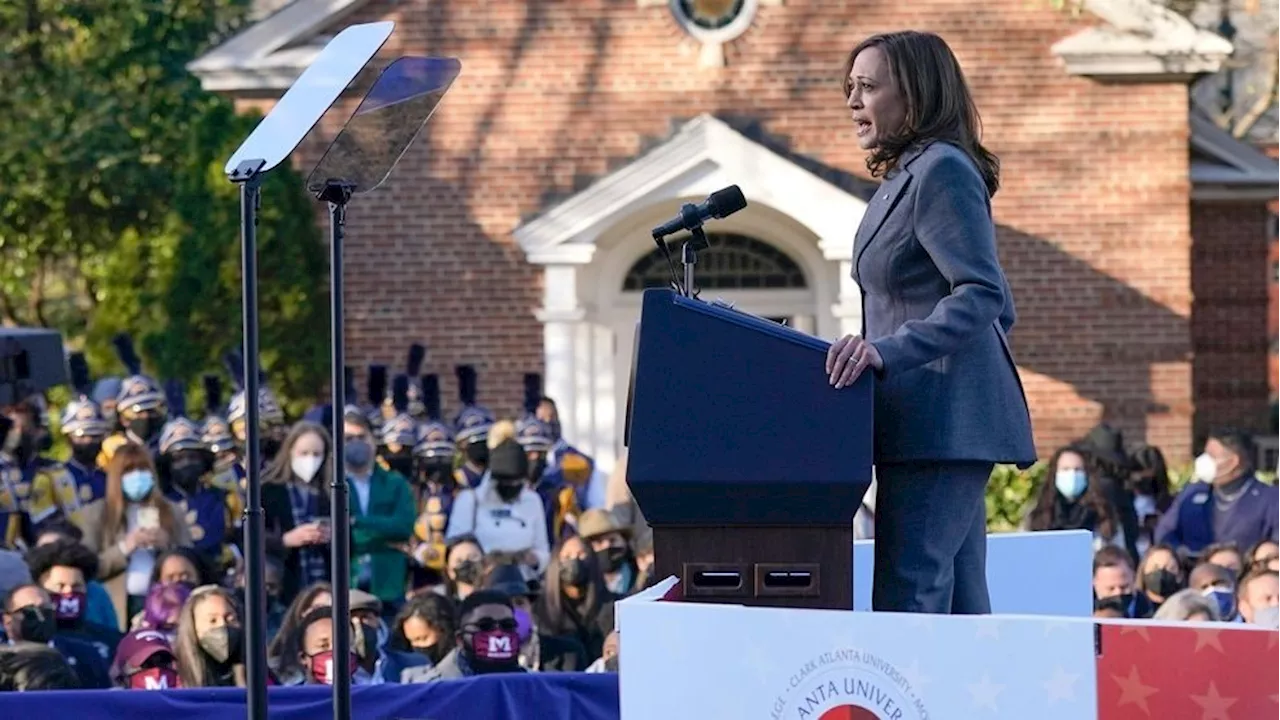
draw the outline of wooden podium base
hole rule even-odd
[[[779,607],[852,610],[852,556],[853,530],[852,521],[840,526],[654,526],[655,577],[678,576],[684,601]]]

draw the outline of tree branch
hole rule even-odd
[[[1275,105],[1280,94],[1280,59],[1274,51],[1268,53],[1269,59],[1269,66],[1266,76],[1265,89],[1259,95],[1251,107],[1238,118],[1231,128],[1232,135],[1236,138],[1244,138],[1252,129],[1255,124]]]
[[[0,287],[0,314],[2,314],[3,323],[8,326],[20,326],[22,323],[18,315],[16,306],[12,298]]]
[[[30,312],[40,327],[49,327],[44,312],[44,295],[46,279],[47,256],[41,255],[37,261],[31,291],[28,297],[28,305]]]

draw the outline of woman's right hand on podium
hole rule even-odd
[[[874,345],[857,335],[845,335],[830,346],[826,358],[826,371],[831,385],[837,389],[852,385],[868,366],[879,371],[883,366],[883,361]]]

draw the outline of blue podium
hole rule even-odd
[[[628,484],[654,531],[656,577],[679,576],[685,600],[771,606],[852,609],[852,520],[870,482],[873,451],[873,377],[868,373],[847,389],[834,390],[822,369],[829,342],[719,303],[686,298],[668,289],[645,290],[633,359],[627,410]]]

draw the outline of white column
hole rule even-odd
[[[572,441],[577,433],[577,384],[576,380],[578,355],[577,329],[586,314],[580,306],[577,295],[577,266],[573,264],[550,264],[545,266],[543,306],[536,314],[537,319],[543,323],[545,372],[544,377],[545,394],[557,402],[563,434]]]
[[[862,315],[862,304],[860,288],[851,276],[852,260],[844,259],[839,262],[839,292],[836,304],[832,306],[832,312],[838,322],[839,335],[856,334],[861,333]]]

